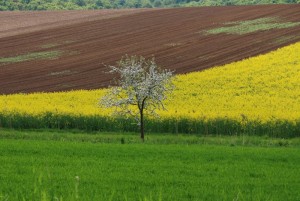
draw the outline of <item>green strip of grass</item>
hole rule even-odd
[[[225,135],[232,136],[244,134],[259,136],[266,135],[270,137],[285,138],[289,138],[300,137],[300,120],[294,122],[285,120],[276,120],[262,123],[261,121],[252,121],[242,122],[225,118],[219,118],[211,120],[199,119],[195,120],[191,119],[181,119],[171,118],[169,119],[145,119],[145,128],[147,132],[156,133],[171,133],[175,134],[182,133],[204,135],[216,135],[214,136]],[[57,114],[49,112],[38,116],[18,113],[0,113],[0,125],[2,128],[21,129],[43,129],[47,128],[52,129],[77,129],[87,131],[125,132],[136,132],[138,129],[136,122],[133,118],[124,118],[122,117],[113,119],[107,116],[99,116],[95,115],[91,116],[80,116],[65,114]]]
[[[45,49],[57,47],[61,45],[73,43],[75,41],[69,40],[65,41],[64,41],[57,43],[48,43],[40,46],[40,47]]]
[[[65,129],[67,130],[47,129],[24,130],[4,129],[0,129],[0,139],[31,140],[61,141],[78,142],[102,143],[119,144],[173,144],[191,145],[195,144],[200,145],[213,145],[236,146],[282,147],[300,147],[300,138],[283,139],[277,138],[271,138],[267,136],[261,136],[240,135],[228,136],[224,135],[214,136],[209,135],[207,136],[203,136],[188,134],[179,134],[157,133],[146,133],[145,139],[144,143],[139,139],[139,133],[129,132],[125,133],[117,132],[97,132],[95,131],[85,132],[81,130],[73,130]]]
[[[293,41],[298,40],[300,39],[300,36],[298,35],[290,35],[286,36],[282,36],[278,38],[276,38],[273,42],[273,44],[282,44]]]
[[[2,139],[0,143],[0,198],[6,200],[151,200],[234,200],[299,200],[300,176],[300,148],[275,147],[271,148],[257,147],[199,145],[125,144],[95,144],[87,142],[53,141]]]
[[[40,47],[46,49],[56,47],[60,45],[61,44],[55,43],[47,43],[49,44],[45,44]]]
[[[0,64],[3,63],[5,64],[16,63],[27,61],[35,60],[48,59],[55,59],[61,56],[64,53],[61,51],[46,51],[42,52],[38,52],[30,53],[22,55],[20,55],[13,57],[0,58]]]
[[[276,18],[259,18],[257,19],[244,21],[232,22],[223,24],[226,25],[231,25],[229,26],[219,27],[205,31],[205,34],[219,34],[223,33],[228,34],[236,34],[241,35],[255,32],[260,31],[264,31],[274,29],[279,29],[288,28],[300,25],[300,22],[279,22],[280,19]]]

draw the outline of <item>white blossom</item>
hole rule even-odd
[[[172,83],[172,71],[159,68],[155,62],[154,58],[150,60],[146,60],[143,56],[126,56],[119,62],[117,66],[109,66],[110,70],[109,73],[114,73],[118,74],[119,78],[116,82],[117,86],[111,87],[107,94],[101,99],[100,104],[106,107],[115,107],[118,115],[132,116],[137,120],[137,124],[141,127],[141,136],[143,140],[143,122],[144,110],[149,115],[157,115],[155,110],[160,109],[165,109],[163,101],[167,99],[167,95],[173,90],[174,86]]]

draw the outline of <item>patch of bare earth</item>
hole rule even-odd
[[[40,59],[2,65],[0,67],[0,93],[5,94],[21,92],[50,91],[58,91],[76,89],[94,89],[108,86],[111,82],[112,76],[104,72],[108,69],[102,64],[113,64],[126,54],[133,55],[142,55],[146,57],[155,56],[158,64],[174,70],[178,73],[184,73],[201,70],[215,66],[224,64],[271,51],[277,48],[299,41],[300,26],[251,32],[246,34],[203,34],[204,31],[220,27],[232,22],[245,21],[269,17],[279,19],[283,22],[300,22],[300,5],[265,5],[259,6],[209,7],[145,10],[120,16],[102,18],[91,11],[85,11],[87,16],[79,18],[81,20],[70,19],[71,23],[67,23],[54,27],[46,25],[40,30],[33,30],[29,33],[21,33],[0,38],[0,58],[10,58],[16,55],[28,54],[29,52],[60,51],[64,52],[59,58],[48,60]],[[58,77],[54,72],[73,72],[71,73],[59,73]],[[48,15],[46,11],[40,15]],[[31,25],[37,28],[41,25]],[[76,16],[76,12],[84,11],[72,11]],[[59,12],[55,16],[59,19]],[[17,27],[5,29],[12,30]]]

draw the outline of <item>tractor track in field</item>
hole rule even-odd
[[[227,22],[242,21],[268,17],[278,17],[289,22],[300,22],[300,5],[265,5],[259,6],[206,7],[190,8],[123,10],[123,14],[120,10],[113,10],[101,15],[101,11],[77,11],[81,17],[76,15],[76,11],[50,12],[28,13],[32,15],[43,16],[35,23],[36,17],[28,17],[33,21],[19,28],[15,25],[8,25],[0,29],[0,58],[7,58],[19,55],[24,55],[32,52],[55,51],[61,51],[62,55],[57,58],[24,61],[16,63],[0,63],[0,94],[36,92],[62,91],[78,89],[93,89],[105,87],[111,84],[112,75],[106,74],[107,69],[104,64],[113,64],[126,54],[131,55],[142,55],[146,57],[155,56],[157,63],[178,73],[186,73],[205,69],[265,53],[283,46],[300,41],[300,26],[256,32],[241,35],[233,34],[221,34],[211,35],[203,34],[203,31],[222,26]],[[10,20],[4,20],[5,12],[0,14],[0,23],[18,23],[26,18],[26,12],[22,13],[23,17],[9,18]],[[52,20],[48,20],[47,15],[54,16]],[[68,16],[62,21],[60,15]],[[8,12],[7,15],[13,16],[14,12]]]

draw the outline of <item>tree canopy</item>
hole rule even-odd
[[[144,141],[144,116],[145,114],[157,116],[155,111],[159,109],[165,109],[163,101],[167,99],[167,95],[172,92],[174,87],[172,83],[172,72],[169,70],[161,69],[156,63],[154,59],[147,60],[141,56],[126,56],[119,62],[117,66],[109,66],[111,70],[110,73],[115,73],[120,77],[116,82],[117,86],[111,88],[103,98],[101,99],[100,104],[106,107],[116,107],[116,115],[130,116],[135,118],[140,128],[141,137]]]

